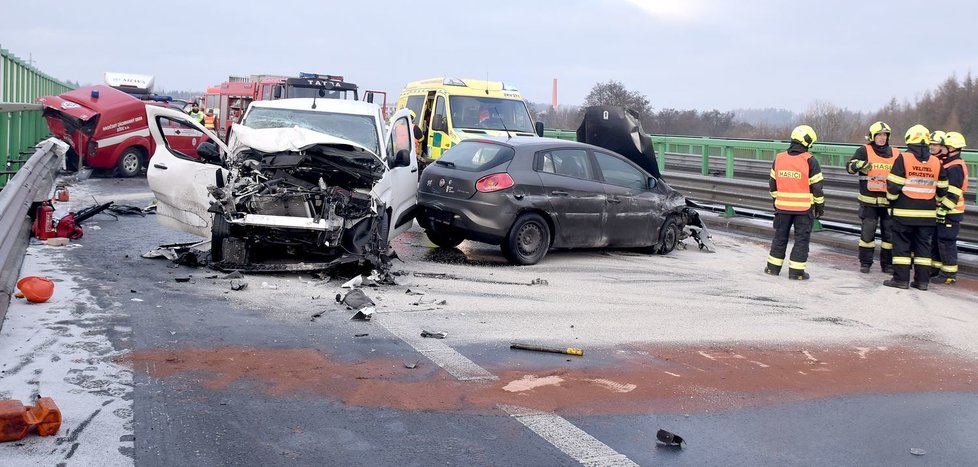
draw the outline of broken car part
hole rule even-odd
[[[511,343],[510,349],[530,350],[535,351],[579,356],[583,356],[583,349],[566,347],[551,347],[522,343]]]
[[[656,434],[657,441],[662,444],[668,446],[680,446],[684,443],[684,439],[678,435],[662,429],[659,429]]]
[[[426,330],[422,330],[420,336],[426,338],[430,338],[443,339],[447,337],[447,332],[431,332]]]

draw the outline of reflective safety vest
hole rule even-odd
[[[199,121],[197,122],[202,122],[204,117],[204,114],[200,112],[190,112],[189,115],[192,119]]]
[[[775,201],[775,207],[780,210],[802,212],[807,211],[811,208],[814,199],[809,182],[809,159],[813,156],[807,152],[793,156],[783,151],[776,156],[773,170],[777,188],[777,195]]]
[[[906,181],[902,190],[903,194],[909,198],[919,200],[935,199],[937,186],[941,167],[941,163],[937,157],[929,157],[927,162],[921,162],[911,153],[904,153],[903,157],[906,177]]]
[[[963,184],[961,188],[961,192],[959,195],[956,207],[948,212],[951,214],[965,214],[965,195],[968,189],[968,178],[969,176],[967,166],[963,159],[957,159],[943,166],[947,169],[954,166],[960,166],[963,172]]]
[[[214,129],[215,127],[216,116],[212,115],[205,115],[204,118],[204,126],[209,129]]]
[[[898,148],[891,148],[892,154],[892,158],[885,158],[878,155],[871,145],[866,144],[867,161],[870,166],[869,172],[865,175],[859,177],[867,182],[867,190],[873,192],[886,193],[887,187],[886,179],[890,172],[894,162],[899,153]]]

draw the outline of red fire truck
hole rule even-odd
[[[230,128],[233,123],[239,123],[249,104],[256,100],[273,100],[289,98],[321,98],[359,100],[358,86],[344,80],[343,76],[305,73],[300,73],[298,77],[289,77],[261,75],[244,78],[229,77],[228,81],[221,84],[216,93],[212,93],[213,88],[209,88],[205,100],[207,109],[211,107],[212,99],[217,100],[217,131],[220,138],[227,141]],[[379,104],[386,109],[386,93],[381,91],[365,91],[364,97],[366,101]]]

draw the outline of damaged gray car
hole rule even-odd
[[[378,105],[343,100],[285,99],[252,103],[241,125],[233,125],[230,143],[226,147],[214,135],[182,113],[163,109],[148,110],[157,151],[146,175],[158,201],[158,219],[164,225],[211,239],[211,265],[219,269],[268,272],[330,270],[346,265],[385,273],[390,268],[390,239],[411,227],[417,198],[417,161],[409,111],[400,112],[392,118],[389,132],[384,125]],[[202,133],[195,149],[201,160],[190,157],[167,135],[193,131]]]

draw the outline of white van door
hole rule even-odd
[[[414,214],[417,203],[417,195],[419,176],[419,171],[416,147],[416,141],[412,130],[415,123],[411,121],[410,110],[405,108],[395,113],[387,130],[387,162],[390,170],[387,175],[390,179],[390,186],[392,193],[390,206],[391,212],[389,240],[412,227]],[[402,150],[406,150],[409,156],[407,161],[397,161],[397,153]]]

